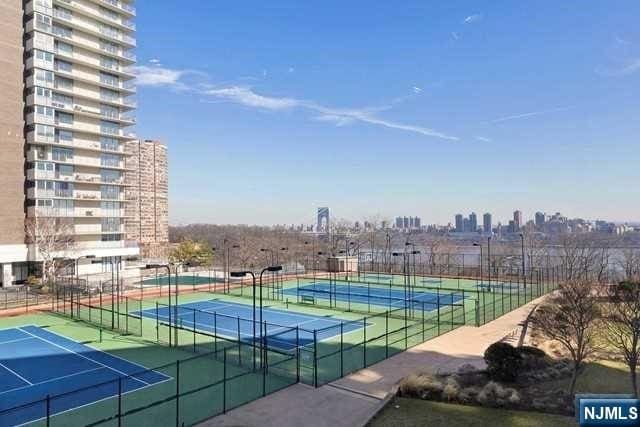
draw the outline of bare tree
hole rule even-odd
[[[632,391],[635,398],[638,396],[637,369],[640,356],[640,282],[623,282],[619,285],[610,287],[610,302],[604,305],[605,309],[604,323],[605,331],[605,337],[609,345],[621,353],[629,369]]]
[[[592,282],[581,279],[576,279],[565,282],[556,294],[551,297],[549,301],[536,310],[532,319],[532,325],[548,338],[559,342],[570,355],[573,362],[573,370],[568,392],[573,395],[578,376],[582,369],[587,358],[595,350],[594,339],[596,322],[599,318],[600,312],[597,300],[597,290]]]
[[[25,228],[27,243],[34,245],[37,252],[43,263],[42,274],[43,282],[50,282],[55,275],[58,269],[66,256],[68,251],[72,249],[74,245],[73,236],[73,223],[69,219],[52,217],[39,216],[35,218],[29,218],[25,223]]]
[[[619,267],[623,274],[623,280],[630,281],[640,281],[640,250],[633,248],[624,248],[618,261]]]

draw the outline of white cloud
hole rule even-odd
[[[243,105],[253,107],[270,110],[281,110],[293,108],[301,105],[299,101],[294,99],[286,98],[267,97],[255,93],[249,88],[236,86],[217,89],[212,89],[205,91],[206,94],[232,102]]]
[[[137,66],[133,68],[136,75],[136,83],[140,86],[175,86],[179,85],[179,80],[188,72],[183,70],[175,70],[159,67]]]
[[[479,21],[483,19],[483,16],[480,14],[474,14],[469,16],[468,16],[464,19],[464,23],[469,24]]]
[[[492,140],[492,139],[485,137],[480,136],[476,136],[475,139],[482,142],[491,142]]]
[[[293,67],[289,67],[288,70],[289,73],[293,73],[295,72],[295,68]]]
[[[378,108],[344,109],[328,107],[312,102],[293,98],[281,97],[271,97],[258,94],[248,87],[233,86],[219,89],[209,89],[205,93],[211,96],[242,105],[272,111],[278,111],[290,109],[302,109],[316,113],[315,120],[335,123],[339,126],[359,122],[428,136],[450,141],[457,141],[459,138],[425,127],[401,123],[376,117],[375,112],[383,110],[387,107]]]
[[[155,64],[159,64],[160,62],[160,60],[156,58],[153,58],[149,60],[150,63]]]
[[[602,70],[596,71],[601,75],[609,77],[618,77],[630,75],[640,71],[640,57],[630,61],[627,61],[626,65],[616,69]]]
[[[456,40],[460,39],[460,35],[456,32],[451,32],[451,35],[454,40]]]
[[[526,118],[540,115],[553,113],[565,111],[574,108],[573,106],[566,106],[568,107],[563,107],[531,112],[524,113],[502,117],[490,121],[490,123],[498,123],[522,118]]]
[[[203,102],[221,101],[269,111],[280,111],[298,109],[311,112],[316,120],[333,123],[342,126],[356,122],[364,123],[399,130],[456,142],[458,138],[426,127],[401,123],[380,118],[377,114],[390,109],[399,101],[395,100],[389,105],[372,108],[346,109],[327,107],[314,102],[295,98],[267,96],[256,93],[251,87],[245,86],[224,84],[213,86],[205,82],[210,78],[205,73],[189,70],[177,70],[161,67],[137,66],[135,70],[137,78],[137,84],[141,86],[166,87],[195,93],[210,97]],[[184,81],[187,75],[200,78],[199,82]],[[422,89],[416,86],[412,88],[415,94],[421,93]]]

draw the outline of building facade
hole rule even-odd
[[[56,257],[77,260],[82,274],[106,271],[113,265],[113,259],[138,255],[137,244],[125,240],[125,180],[126,166],[124,144],[134,136],[126,129],[136,123],[132,113],[135,106],[132,66],[135,62],[135,10],[130,1],[116,0],[34,0],[23,2],[19,0],[3,0],[0,5],[2,19],[0,25],[0,86],[2,95],[0,103],[0,148],[2,152],[0,181],[3,185],[0,252],[4,284],[20,282],[33,266],[40,261],[37,245],[25,236],[25,220],[35,228],[37,234],[64,219],[73,243]],[[9,278],[7,263],[12,265]]]
[[[483,216],[483,230],[485,234],[491,234],[492,232],[492,217],[491,213],[485,213]]]
[[[168,165],[167,146],[157,141],[149,140],[134,140],[126,142],[124,151],[128,154],[126,180],[128,186],[126,190],[126,231],[127,240],[139,242],[141,256],[148,258],[164,258],[167,254],[169,240],[168,229]]]

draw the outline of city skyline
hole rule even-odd
[[[446,6],[410,0],[402,6],[330,1],[318,5],[289,2],[226,5],[223,15],[214,3],[188,1],[157,6],[155,1],[141,0],[138,30],[138,134],[173,142],[169,160],[172,168],[170,219],[172,224],[199,222],[264,224],[312,222],[315,206],[332,206],[336,217],[355,218],[378,214],[392,218],[403,212],[413,212],[427,222],[445,223],[458,210],[492,211],[496,218],[507,218],[515,205],[524,212],[561,211],[567,215],[621,221],[640,221],[640,198],[631,196],[628,185],[639,177],[638,125],[633,88],[638,87],[640,68],[632,66],[640,57],[640,35],[633,17],[640,13],[640,4],[632,1],[574,9],[562,8],[550,1],[527,4],[479,4],[469,0]],[[176,23],[199,29],[175,34]],[[466,22],[474,14],[481,18]]]

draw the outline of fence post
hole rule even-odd
[[[385,311],[385,358],[388,358],[389,356],[389,311]]]
[[[425,342],[425,313],[424,300],[422,303],[422,315],[421,313],[422,321],[422,342]]]
[[[46,426],[49,427],[50,425],[50,407],[51,409],[50,400],[50,396],[51,395],[47,394],[46,399]]]
[[[299,333],[299,325],[296,325],[296,382],[300,382],[300,352]],[[254,371],[255,369],[255,358],[254,360]],[[255,348],[254,346],[254,350],[255,352]]]
[[[363,367],[367,367],[366,358],[366,354],[367,334],[366,335],[367,328],[367,317],[365,316],[363,320]]]
[[[122,426],[122,420],[121,422],[122,416],[122,376],[118,377],[118,412],[117,416],[118,420],[118,426]]]
[[[178,427],[179,425],[179,411],[180,405],[179,407],[180,387],[180,360],[176,360],[176,426]],[[226,363],[225,366],[226,368]]]
[[[313,332],[314,352],[314,387],[318,387],[318,358],[317,337],[317,331],[315,328]]]
[[[224,348],[223,351],[223,413],[226,413],[226,395],[227,375],[227,363],[226,348]]]
[[[196,312],[194,309],[193,314],[193,352],[196,353]]]
[[[237,320],[237,327],[238,335],[237,333],[238,345],[238,362],[240,366],[242,366],[241,351],[241,337],[240,326],[241,326],[240,322],[240,318],[238,315]]]

